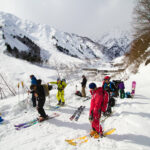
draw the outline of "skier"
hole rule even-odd
[[[0,115],[0,123],[2,123],[4,121],[2,117],[1,116],[1,112]]]
[[[83,79],[81,83],[82,89],[82,97],[86,97],[86,92],[85,91],[87,80],[84,74],[82,77]]]
[[[107,91],[109,95],[109,101],[107,110],[104,114],[104,116],[109,116],[112,112],[111,107],[115,105],[115,99],[113,97],[113,92],[115,92],[115,88],[114,84],[110,81],[110,77],[109,76],[105,76],[103,84],[102,88],[103,86],[103,90]]]
[[[37,85],[37,80],[35,76],[34,75],[30,75],[31,83],[31,85]],[[34,94],[34,91],[27,91],[30,92],[32,95],[32,100],[31,98],[33,105],[33,107],[36,107],[36,98]]]
[[[36,98],[38,103],[37,106],[38,113],[40,114],[40,117],[38,118],[39,122],[43,121],[47,119],[48,119],[48,114],[47,116],[44,109],[43,109],[45,102],[45,95],[43,86],[40,84],[38,85],[31,85],[30,89],[33,91],[34,91],[34,95]]]
[[[121,100],[122,99],[125,98],[125,94],[124,89],[125,89],[124,82],[121,82],[119,85],[120,95]]]
[[[119,95],[119,84],[123,81],[119,80],[114,80],[112,81],[113,83],[115,88],[114,97],[118,97]]]
[[[57,82],[48,82],[51,84],[56,84],[58,87],[58,91],[56,97],[58,101],[57,105],[62,106],[64,106],[65,102],[64,95],[64,90],[67,85],[65,81],[65,78],[64,80],[60,80],[60,78],[57,78]]]
[[[102,89],[104,88],[100,87],[98,89],[95,83],[90,83],[89,86],[92,97],[91,100],[90,110],[89,114],[89,118],[92,128],[91,133],[90,131],[90,136],[95,137],[93,138],[98,138],[103,136],[102,125],[101,127],[100,122],[101,112],[105,112],[107,108],[109,96],[107,92]]]

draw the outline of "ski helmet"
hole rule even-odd
[[[66,79],[62,79],[62,81],[66,83]]]
[[[105,80],[110,80],[110,77],[109,76],[105,76],[104,79]]]
[[[90,83],[89,86],[90,89],[95,89],[96,88],[96,84],[94,83]]]
[[[57,81],[60,81],[60,78],[57,78]]]

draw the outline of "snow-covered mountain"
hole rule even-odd
[[[104,54],[108,56],[111,60],[115,58],[123,55],[127,52],[128,52],[130,47],[130,43],[131,43],[133,39],[131,35],[131,32],[129,31],[124,31],[117,29],[113,29],[115,30],[109,31],[109,32],[104,34],[100,39],[98,42],[106,47],[104,48],[106,49],[103,49]]]
[[[98,58],[103,60],[103,62],[106,58],[102,53],[104,46],[101,45],[95,42],[88,38],[79,36],[74,34],[71,34],[59,31],[47,25],[36,24],[26,20],[22,20],[10,14],[5,14],[7,13],[0,12],[0,22],[1,42],[5,47],[3,48],[3,52],[10,55],[27,60],[31,62],[46,62],[50,64],[51,66],[66,64],[64,65],[71,64],[78,64],[85,63],[84,61],[85,59],[89,59]]]

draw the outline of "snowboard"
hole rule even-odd
[[[76,139],[65,140],[67,143],[73,146],[75,146],[88,142],[88,140],[92,137],[88,136],[81,136],[83,137],[74,138]],[[116,129],[114,128],[112,129],[107,130],[109,131],[104,132],[104,137],[105,137],[112,134],[114,132],[115,132]]]
[[[132,89],[131,94],[133,98],[135,94],[136,82],[136,81],[133,81],[132,84]]]

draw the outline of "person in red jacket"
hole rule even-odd
[[[90,131],[90,136],[95,137],[93,138],[98,138],[103,136],[102,125],[101,127],[100,122],[101,112],[105,112],[107,109],[108,102],[109,96],[107,92],[103,90],[103,88],[102,87],[98,87],[98,89],[95,83],[90,83],[89,86],[92,97],[91,100],[90,110],[89,114],[89,118],[92,128],[91,133]]]

